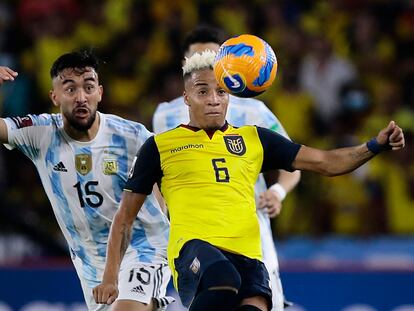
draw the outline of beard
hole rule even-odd
[[[85,120],[85,119],[80,120],[75,117],[73,111],[70,115],[69,113],[65,114],[65,116],[70,126],[76,130],[81,131],[86,131],[90,129],[96,118],[96,110],[92,112],[91,112],[89,117]]]

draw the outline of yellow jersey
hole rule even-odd
[[[126,190],[141,193],[149,193],[155,181],[160,182],[160,188],[169,209],[171,226],[168,249],[168,259],[175,279],[174,259],[178,257],[181,248],[188,240],[197,239],[205,241],[223,250],[261,260],[261,247],[259,226],[255,207],[254,185],[261,170],[281,168],[291,170],[291,164],[300,146],[270,130],[253,126],[245,126],[236,128],[226,124],[223,128],[210,133],[200,129],[182,125],[174,129],[155,136],[145,143],[138,156],[133,173],[126,186]],[[274,163],[269,160],[274,157]]]

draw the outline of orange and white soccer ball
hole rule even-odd
[[[256,36],[248,34],[244,34],[229,39],[222,44],[216,56],[214,64],[214,73],[219,85],[229,93],[239,97],[253,97],[262,93],[270,87],[276,77],[277,69],[277,60],[274,52],[270,45],[262,39]]]

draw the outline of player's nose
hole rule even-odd
[[[81,103],[85,103],[86,101],[87,100],[85,91],[82,89],[78,89],[76,93],[75,98],[76,102]]]
[[[220,105],[221,102],[220,99],[219,95],[215,92],[211,92],[211,94],[209,98],[209,104],[215,106]]]

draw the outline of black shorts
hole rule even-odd
[[[180,251],[179,257],[174,260],[175,267],[178,274],[177,284],[180,298],[184,306],[188,307],[198,292],[199,283],[204,273],[211,265],[220,261],[229,261],[236,269],[240,275],[241,279],[241,286],[238,292],[238,296],[239,301],[245,298],[257,296],[261,296],[266,299],[270,310],[272,306],[271,293],[269,277],[266,267],[261,261],[225,251],[218,248],[205,241],[195,239],[187,242]]]

